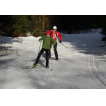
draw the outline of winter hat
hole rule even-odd
[[[57,27],[56,26],[52,26],[54,27],[52,28],[57,30]]]
[[[50,31],[46,31],[46,34],[50,34]]]

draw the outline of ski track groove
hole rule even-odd
[[[52,68],[50,69],[48,70],[50,70],[45,78],[44,79],[40,73],[41,79],[44,83],[44,84],[48,86],[49,85],[51,84],[46,80],[49,75],[53,70],[53,68],[52,63],[50,63]],[[45,72],[40,68],[42,67],[38,67],[39,70],[43,72]],[[57,83],[61,86],[58,87],[62,88],[60,83]],[[26,57],[27,57],[27,56],[26,55]],[[30,57],[30,56],[29,55],[29,57]],[[55,78],[56,80],[56,77]]]
[[[96,58],[95,57],[96,62],[95,60],[95,64],[100,74],[106,79],[106,73],[105,73],[101,70],[100,72],[100,69],[98,67]],[[96,54],[96,49],[95,52]]]
[[[53,86],[46,80],[49,76],[51,76],[51,79],[54,78],[54,80],[58,81],[57,80],[57,79],[55,75],[51,74],[51,75],[49,74],[52,73],[53,69],[52,63],[50,63],[52,68],[52,70],[50,69],[48,70],[50,70],[44,78],[43,78],[41,74],[41,78],[45,84],[45,85],[49,85]],[[61,82],[58,82],[58,86],[55,88],[59,88],[63,89],[63,88],[60,83]],[[40,66],[40,70],[44,73],[44,72],[41,68]],[[47,83],[48,84],[46,84],[46,83]]]
[[[95,75],[97,79],[105,86],[106,86],[106,79],[102,73],[101,75],[101,72],[97,66],[96,60],[94,54],[94,50],[92,49],[94,49],[92,45],[92,41],[89,41],[90,45],[90,66],[92,71],[94,75],[94,77]]]
[[[21,62],[30,58],[32,58],[30,57],[35,55],[33,54],[31,55],[27,54],[29,55],[24,55],[23,58],[19,58],[18,60],[14,61],[9,64],[7,64],[9,65],[3,68],[10,68],[18,64],[21,64]],[[20,53],[23,54],[24,54],[25,50],[22,52]],[[2,69],[1,71],[5,70],[6,69]],[[27,50],[29,49],[28,47]],[[37,53],[36,51],[35,53]]]
[[[40,73],[41,79],[45,84],[45,85],[49,86],[48,85],[54,86],[51,84],[46,80],[49,76],[51,76],[51,80],[53,77],[55,81],[56,80],[57,82],[57,80],[56,76],[52,75],[53,74],[50,75],[50,73],[51,73],[53,72],[49,69],[50,70],[44,78],[43,77]],[[58,84],[60,85],[57,85],[59,86],[55,85],[56,86],[58,87],[55,88],[61,88],[62,90],[62,87],[59,81]],[[39,69],[40,70],[44,73],[44,72],[41,68],[40,66]],[[52,65],[52,67],[53,67],[53,66]]]

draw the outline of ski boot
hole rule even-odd
[[[57,61],[60,59],[56,58]]]
[[[33,65],[33,66],[37,66],[39,64],[35,62]]]
[[[46,66],[47,70],[49,67],[50,66]]]

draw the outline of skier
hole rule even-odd
[[[47,36],[46,34],[46,36],[43,36],[39,39],[40,43],[43,39],[43,43],[42,48],[40,52],[37,57],[36,62],[32,65],[35,65],[35,67],[38,63],[42,53],[45,51],[46,53],[46,68],[49,68],[49,52],[52,45],[53,47],[56,43],[56,40],[51,37],[50,35],[50,31],[46,31]],[[54,43],[52,43],[53,40]]]
[[[60,33],[61,32],[57,32],[57,27],[55,26],[53,26],[53,30],[50,31],[51,34],[50,34],[52,38],[53,38],[57,41],[57,38],[59,35],[60,41],[59,40],[60,44],[62,41],[62,37]],[[57,45],[57,43],[54,45],[54,51],[56,60],[58,60]],[[51,56],[51,49],[49,52],[49,59]],[[52,41],[52,43],[53,43],[53,42]]]

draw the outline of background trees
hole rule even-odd
[[[67,30],[69,32],[67,33],[72,33],[72,31],[76,31],[85,29],[96,28],[103,28],[102,33],[102,34],[106,34],[106,24],[105,26],[106,20],[106,16],[96,15],[0,15],[0,35],[4,36],[6,35],[14,37],[19,36],[26,36],[26,32],[31,32],[33,36],[40,36],[44,35],[46,30],[51,30],[54,25],[56,25],[57,26],[59,31]],[[1,32],[5,32],[5,34],[3,33]]]

